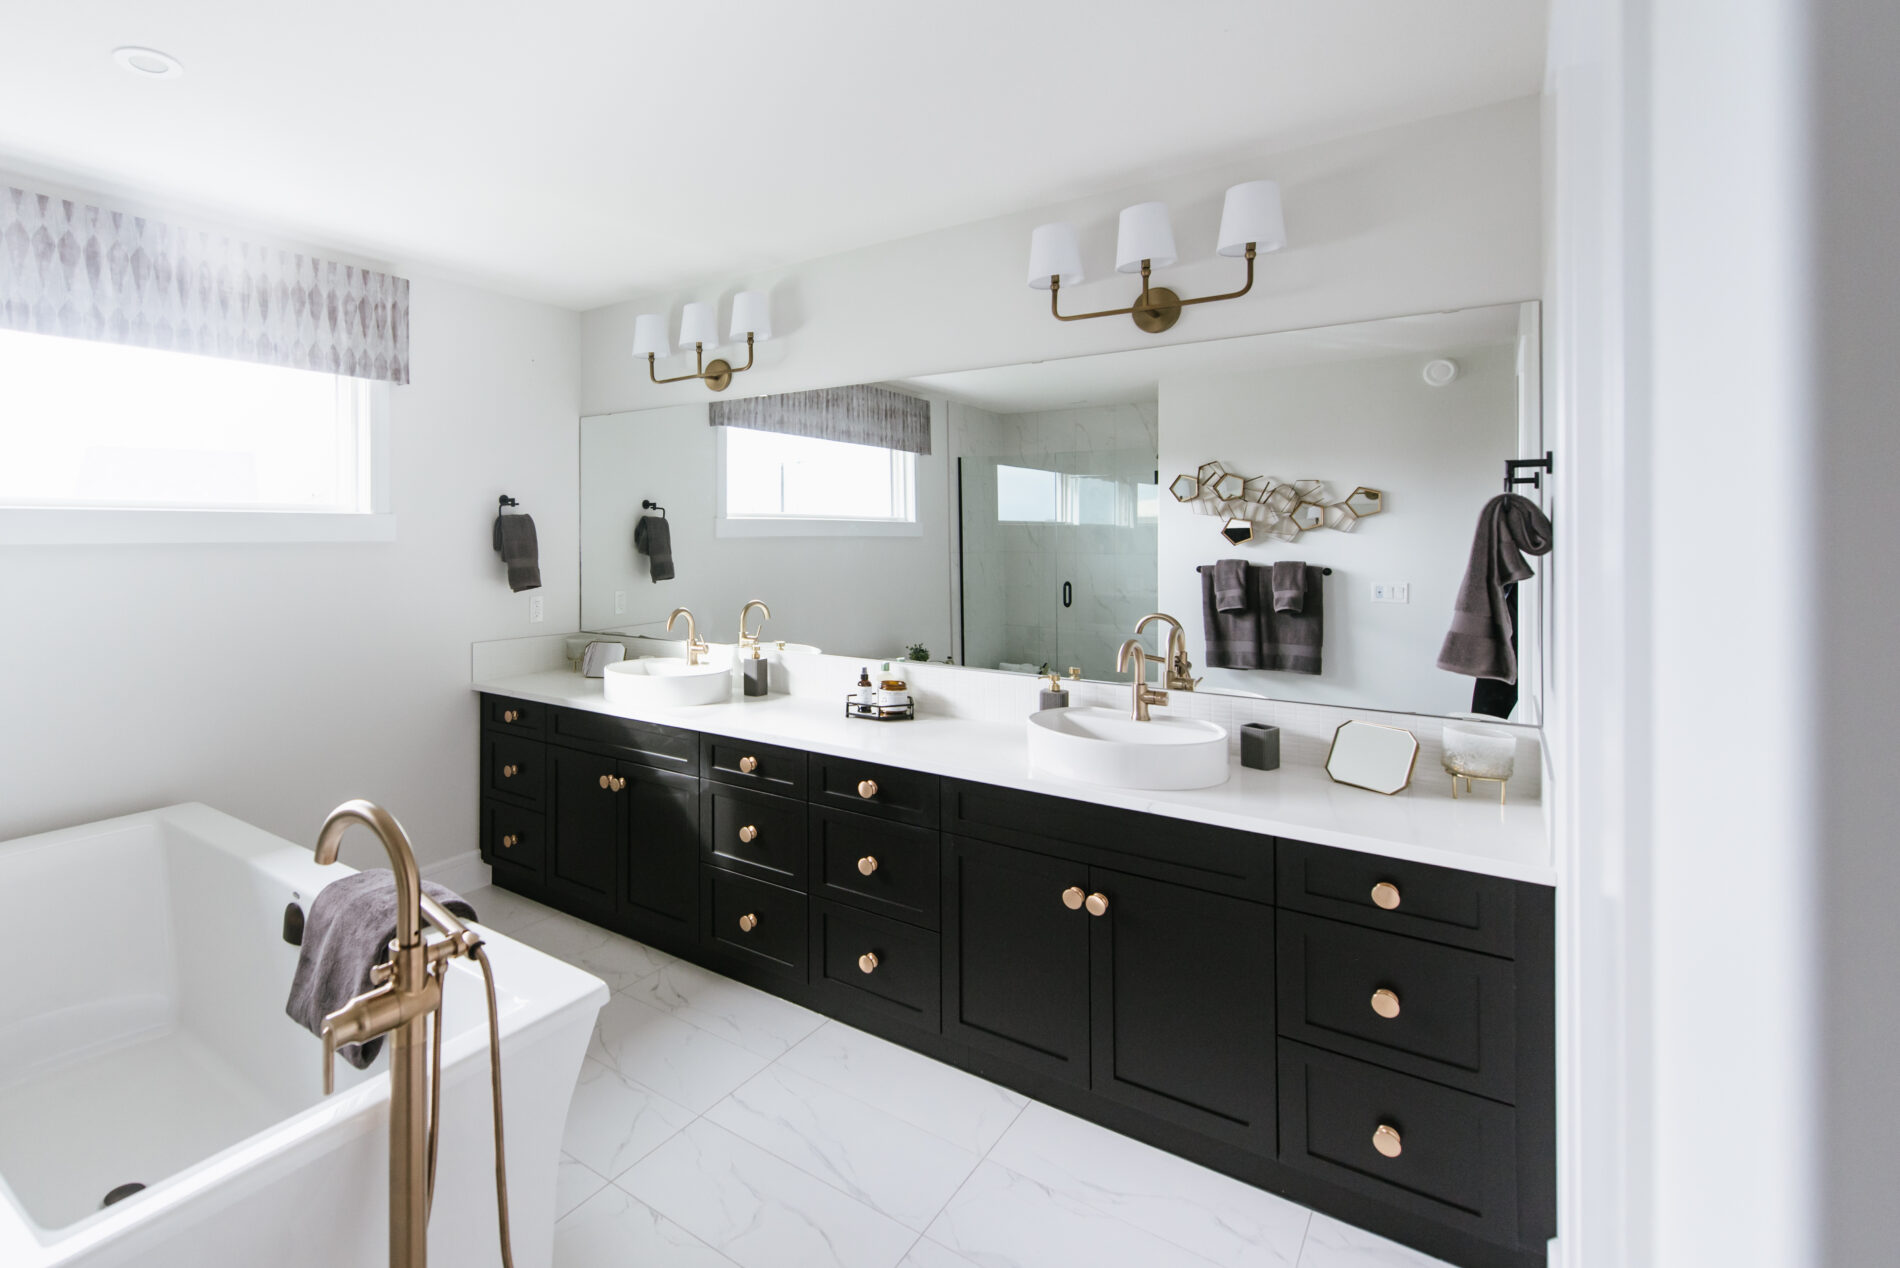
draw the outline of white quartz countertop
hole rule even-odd
[[[1257,771],[1232,763],[1230,780],[1218,787],[1185,791],[1154,791],[1116,788],[1030,775],[1026,723],[1008,724],[923,714],[913,721],[883,723],[845,718],[841,699],[780,695],[749,699],[737,695],[725,704],[673,709],[636,709],[607,703],[600,681],[563,670],[475,680],[473,690],[917,770],[934,774],[1545,885],[1556,881],[1542,810],[1538,802],[1501,806],[1484,792],[1454,800],[1445,782],[1421,772],[1410,789],[1391,797],[1333,783],[1320,767],[1285,765],[1274,771]]]

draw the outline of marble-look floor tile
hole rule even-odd
[[[561,912],[528,925],[518,936],[519,940],[601,978],[611,990],[620,990],[672,962],[673,957]]]
[[[609,1186],[557,1223],[554,1238],[554,1268],[734,1268],[732,1261],[693,1237],[691,1233],[616,1187]]]
[[[588,1054],[614,1067],[621,1075],[696,1113],[702,1113],[768,1064],[767,1059],[627,996],[616,995],[601,1009]]]
[[[626,1076],[618,1068],[590,1057],[583,1062],[566,1121],[562,1150],[609,1180],[617,1176],[694,1119],[695,1113]]]
[[[778,1057],[825,1022],[823,1015],[684,961],[675,961],[625,989],[628,995],[760,1055],[770,1058]]]
[[[1027,1103],[1027,1099],[992,1083],[832,1020],[778,1060],[780,1066],[828,1085],[963,1148],[980,1154],[988,1151]]]
[[[983,1268],[1154,1268],[1209,1268],[1212,1262],[986,1160],[980,1166],[928,1230],[928,1237]]]
[[[709,1110],[705,1117],[920,1233],[932,1221],[980,1160],[978,1156],[827,1085],[785,1069],[770,1067]]]
[[[978,1268],[978,1266],[927,1238],[920,1238],[897,1268]]]
[[[556,1219],[576,1209],[608,1184],[607,1180],[564,1152],[557,1165]]]
[[[518,938],[520,931],[556,913],[551,908],[495,886],[490,885],[462,896],[477,910],[479,922],[498,932]]]
[[[916,1240],[916,1233],[717,1125],[701,1119],[665,1143],[615,1182],[622,1188],[746,1268],[893,1268]]]
[[[1314,1213],[1308,1231],[1304,1249],[1299,1260],[1299,1268],[1453,1268],[1445,1262],[1322,1214]]]
[[[1311,1213],[1302,1206],[1040,1103],[1031,1103],[988,1155],[990,1160],[1061,1194],[1231,1268],[1295,1268]]]

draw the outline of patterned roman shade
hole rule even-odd
[[[930,408],[926,400],[872,385],[853,385],[796,393],[714,402],[710,406],[710,425],[736,427],[882,447],[926,455],[930,453]]]
[[[195,353],[401,383],[409,382],[409,280],[81,202],[10,187],[0,188],[0,328]]]

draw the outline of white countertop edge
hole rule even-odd
[[[676,727],[682,729],[896,766],[942,776],[1394,858],[1546,886],[1557,883],[1541,806],[1537,801],[1500,807],[1482,795],[1457,800],[1414,784],[1395,797],[1334,785],[1319,767],[1290,766],[1267,773],[1233,765],[1230,780],[1214,788],[1176,792],[1124,789],[1032,775],[1027,768],[1027,728],[961,718],[923,716],[913,721],[888,723],[846,720],[842,702],[787,695],[676,709],[640,709],[608,704],[598,681],[564,670],[474,681],[473,691]],[[1251,803],[1254,798],[1300,801],[1292,814]],[[1335,809],[1362,823],[1325,823]],[[1238,808],[1218,803],[1243,798],[1250,802]],[[1452,845],[1444,839],[1455,835],[1473,846]]]

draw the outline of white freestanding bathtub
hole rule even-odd
[[[298,950],[282,941],[283,910],[351,869],[316,866],[311,851],[195,803],[0,844],[0,1264],[10,1268],[372,1268],[387,1262],[387,1055],[361,1073],[339,1059],[337,1095],[321,1096],[321,1044],[283,1012]],[[519,1268],[550,1268],[560,1134],[585,1048],[607,988],[596,978],[498,934],[487,943],[498,983],[514,1257]],[[486,1014],[479,968],[456,960],[447,984],[440,1159],[430,1242],[432,1264],[498,1266]],[[105,1193],[132,1181],[149,1187],[106,1208]]]

